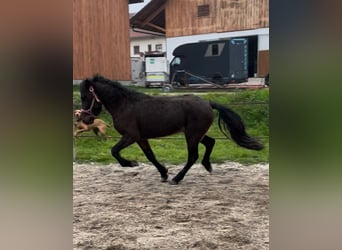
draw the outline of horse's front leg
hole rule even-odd
[[[119,142],[116,145],[115,144],[111,150],[111,152],[114,158],[116,158],[119,163],[122,167],[131,167],[138,166],[138,163],[135,161],[131,161],[127,160],[122,157],[121,158],[120,151],[123,149],[127,147],[135,142],[135,140],[129,136],[125,135],[123,136],[122,136]]]
[[[166,182],[168,177],[168,170],[163,165],[158,162],[152,150],[148,141],[149,140],[141,140],[137,142],[140,147],[143,151],[148,160],[151,161],[161,174],[161,180],[162,182]]]

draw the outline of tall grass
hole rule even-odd
[[[247,128],[247,132],[252,136],[259,138],[266,148],[261,151],[252,151],[240,147],[223,135],[218,128],[217,117],[207,133],[210,137],[216,138],[216,143],[210,159],[214,163],[220,163],[226,161],[234,161],[246,164],[250,164],[264,162],[268,162],[269,156],[269,143],[268,139],[269,133],[269,128],[268,124],[269,116],[269,109],[268,104],[259,104],[262,103],[268,103],[269,97],[269,93],[268,89],[260,89],[258,90],[246,90],[234,92],[215,92],[201,93],[202,98],[208,100],[227,105],[239,114],[243,119]],[[74,140],[77,162],[85,162],[116,163],[110,152],[114,144],[119,140],[120,136],[113,127],[112,119],[109,113],[104,108],[99,117],[112,126],[107,131],[108,136],[114,137],[106,141],[98,138],[88,137],[95,135],[91,132],[86,132]],[[186,143],[183,134],[177,134],[159,139],[151,139],[150,143],[158,160],[163,163],[176,164],[185,163],[187,156]],[[122,156],[129,159],[147,163],[147,160],[137,144],[133,144],[121,152]],[[163,94],[159,89],[150,90],[145,88],[134,88],[135,90],[154,95]],[[79,93],[77,86],[74,89],[74,108],[80,108],[80,103]],[[204,146],[199,144],[200,158],[204,155]]]

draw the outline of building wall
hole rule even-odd
[[[265,50],[269,50],[269,32],[268,30],[267,34],[259,34],[258,37],[258,50],[261,51]]]
[[[268,49],[267,51],[263,50],[265,51],[259,51],[258,56],[258,62],[259,60],[258,67],[258,73],[259,77],[265,77],[269,72],[269,53]]]
[[[139,55],[134,54],[134,46],[140,46],[140,52],[144,52],[148,51],[148,45],[150,44],[152,48],[152,52],[156,50],[156,45],[158,44],[162,44],[162,52],[166,52],[166,39],[163,37],[157,37],[153,36],[155,37],[149,37],[137,38],[131,39],[130,53],[131,57],[139,57]]]
[[[115,80],[131,80],[130,49],[128,0],[103,0],[99,1],[89,0],[73,0],[73,75],[74,79],[82,79],[98,73]]]
[[[258,37],[258,75],[261,77],[265,77],[269,72],[269,35],[267,35],[263,34]]]
[[[218,32],[228,32],[264,28],[269,27],[269,0],[250,0],[246,1],[230,0],[191,0],[187,1],[181,0],[169,0],[166,4],[165,12],[166,24],[167,24],[166,33],[166,38],[181,36],[185,36],[209,33]],[[209,15],[198,17],[198,5],[209,5]]]

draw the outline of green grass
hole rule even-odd
[[[240,103],[263,102],[268,103],[269,97],[269,93],[268,89],[261,89],[257,90],[246,90],[234,92],[215,92],[201,93],[201,98],[230,106],[235,111],[243,118],[249,134],[258,138],[265,144],[265,149],[261,151],[254,151],[245,149],[238,146],[222,134],[218,127],[217,120],[217,116],[207,135],[216,138],[216,143],[211,156],[212,163],[220,163],[226,161],[234,161],[246,164],[251,164],[269,161],[269,129],[268,125],[269,115],[269,106],[260,104],[250,105]],[[93,136],[93,132],[84,132],[79,138],[75,138],[76,158],[76,162],[83,162],[116,163],[110,152],[114,144],[119,140],[120,136],[113,127],[112,119],[109,113],[104,108],[99,117],[112,126],[108,128],[107,135],[114,137],[107,140],[108,141],[92,137],[82,137],[82,135],[87,136]],[[187,156],[186,143],[182,133],[159,139],[151,139],[150,143],[158,160],[163,163],[176,164],[185,163]],[[133,144],[121,152],[123,157],[140,162],[149,163],[137,144]],[[166,94],[157,88],[150,89],[136,87],[132,87],[136,90],[153,95]],[[74,108],[80,108],[80,99],[77,85],[74,89],[74,94],[73,98],[74,104]],[[199,147],[200,155],[200,160],[204,153],[204,147],[201,143]],[[175,90],[172,94],[178,93]]]

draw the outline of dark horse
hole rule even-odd
[[[137,165],[137,162],[127,160],[120,156],[120,151],[130,145],[136,142],[140,147],[146,156],[155,166],[161,174],[162,181],[167,181],[168,175],[168,171],[162,164],[158,162],[149,144],[148,139],[166,136],[179,132],[184,132],[188,151],[188,159],[186,164],[182,170],[169,182],[172,184],[178,184],[198,158],[198,144],[202,143],[206,148],[204,156],[201,162],[208,172],[212,171],[210,160],[210,156],[216,140],[206,135],[206,134],[214,119],[214,114],[213,109],[218,110],[219,116],[219,128],[227,137],[227,131],[229,131],[232,139],[239,145],[245,148],[255,150],[260,150],[264,147],[257,140],[251,137],[246,133],[244,124],[239,116],[230,109],[222,105],[212,102],[206,101],[194,95],[188,95],[169,97],[155,97],[141,93],[125,88],[119,83],[105,78],[99,75],[92,77],[81,82],[80,89],[82,108],[82,112],[84,119],[96,116],[101,112],[102,105],[107,109],[112,116],[115,129],[119,132],[122,136],[119,142],[113,146],[111,153],[123,167],[132,167]]]

